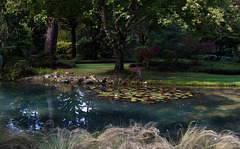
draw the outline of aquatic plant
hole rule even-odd
[[[106,89],[103,90],[99,89],[94,89],[92,93],[97,94],[100,99],[104,99],[117,100],[135,102],[139,102],[145,104],[150,104],[158,102],[168,102],[172,100],[185,99],[193,97],[193,95],[192,93],[188,91],[184,91],[174,88],[170,89],[159,87],[150,86],[146,87],[141,87],[121,86],[116,89],[110,87]]]

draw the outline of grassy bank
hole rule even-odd
[[[27,148],[44,149],[75,149],[79,148],[94,149],[100,148],[119,149],[186,149],[193,149],[197,148],[202,149],[215,149],[236,148],[240,148],[240,139],[231,132],[227,132],[217,133],[211,130],[207,130],[198,128],[193,126],[188,128],[186,132],[180,131],[179,136],[180,140],[172,140],[168,138],[162,137],[159,130],[154,127],[153,123],[149,123],[144,126],[138,125],[140,124],[135,124],[127,128],[111,127],[99,134],[98,133],[92,134],[83,129],[76,129],[72,131],[69,131],[65,129],[60,129],[56,128],[44,133],[27,131],[21,132],[9,132],[9,130],[0,130],[0,148],[8,149],[9,148],[14,148],[23,149]]]
[[[101,64],[95,63],[97,64],[77,64],[75,68],[69,69],[62,69],[65,71],[74,72],[75,75],[87,75],[85,76],[94,75],[102,75],[107,72],[110,71],[114,70],[114,68],[115,64],[113,63],[107,63]],[[125,63],[124,65],[125,69],[127,69],[129,65],[129,63]]]
[[[183,85],[202,86],[240,86],[240,75],[225,75],[213,74],[193,73],[184,73],[180,72],[176,73],[164,72],[151,72],[145,71],[147,72],[143,72],[143,79],[151,83],[159,83],[167,85]]]
[[[149,71],[143,71],[142,73],[143,81],[147,81],[149,83],[156,84],[158,83],[166,85],[178,85],[197,86],[240,86],[240,75],[228,75],[214,74],[198,73],[176,72],[171,72]],[[63,71],[67,71],[74,72],[75,75],[84,75],[88,76],[93,74],[96,75],[106,76],[106,73],[113,70],[114,68],[114,63],[109,63],[105,64],[77,64],[76,68],[68,69],[63,69]],[[129,65],[129,63],[124,64],[125,69],[128,69]],[[133,74],[135,74],[135,71],[132,71]]]

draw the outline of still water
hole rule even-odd
[[[49,120],[53,122],[55,127],[67,128],[71,130],[77,127],[84,128],[91,132],[101,130],[105,127],[111,124],[115,126],[129,126],[131,121],[144,124],[151,122],[157,122],[157,127],[163,133],[168,131],[175,132],[181,125],[186,128],[191,121],[196,121],[199,126],[214,130],[218,132],[225,129],[240,132],[240,89],[236,88],[227,88],[223,89],[209,88],[179,88],[182,90],[189,90],[193,93],[194,97],[188,99],[170,100],[170,102],[144,105],[140,103],[125,102],[110,100],[98,99],[98,97],[91,92],[94,87],[90,86],[67,85],[63,86],[48,86],[32,84],[16,83],[0,83],[0,125],[4,126],[8,126],[12,129],[19,129],[38,130],[44,127]]]

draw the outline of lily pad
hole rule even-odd
[[[100,99],[102,99],[119,100],[129,102],[127,101],[134,102],[138,102],[145,104],[150,104],[158,102],[169,102],[172,100],[176,100],[185,99],[193,97],[193,95],[192,93],[188,91],[183,91],[175,88],[171,88],[151,87],[142,87],[138,88],[134,87],[125,86],[123,87],[119,87],[116,89],[110,87],[106,89],[102,90],[98,89],[94,89],[93,93],[97,94]]]

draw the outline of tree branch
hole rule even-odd
[[[135,23],[127,28],[124,33],[124,36],[126,36],[130,29],[135,26],[148,17],[149,16],[145,16],[143,17]]]
[[[110,32],[109,27],[107,21],[107,17],[105,7],[105,0],[99,0],[99,13],[103,24],[104,30],[107,36],[112,43],[114,39],[113,38]]]

